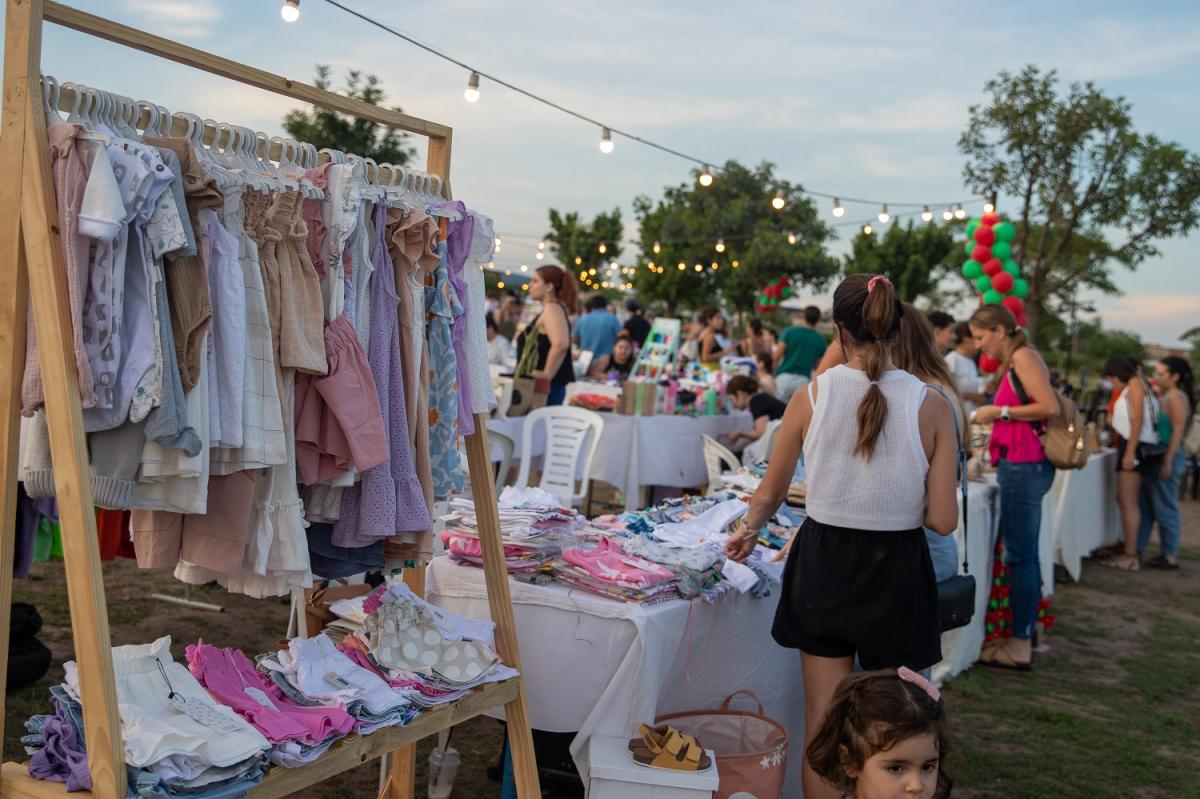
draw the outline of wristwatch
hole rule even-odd
[[[999,418],[1002,420],[1007,422],[1012,420],[1009,406],[1002,406]]]

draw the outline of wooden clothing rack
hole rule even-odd
[[[44,375],[45,401],[60,518],[73,638],[78,665],[92,795],[101,799],[125,799],[126,775],[111,652],[111,642],[93,506],[54,189],[51,176],[40,75],[42,23],[51,22],[258,88],[422,136],[429,139],[427,171],[441,177],[448,198],[452,128],[325,91],[46,0],[6,0],[2,118],[0,122],[0,405],[2,513],[0,517],[0,686],[6,679],[14,550],[20,395],[26,343],[27,303],[30,296]],[[248,795],[260,799],[284,796],[375,758],[391,756],[392,770],[379,795],[384,799],[408,799],[413,796],[416,741],[502,705],[505,709],[518,795],[523,799],[535,799],[540,793],[522,677],[474,690],[458,702],[420,713],[411,724],[341,741],[314,762],[297,768],[274,768]],[[496,625],[496,651],[506,664],[520,671],[517,639],[501,539],[484,415],[475,415],[475,433],[466,438],[469,471],[477,506],[490,613]],[[33,779],[21,763],[0,765],[0,799],[41,799],[66,796],[64,784]],[[424,566],[404,571],[406,582],[420,595],[424,590]]]

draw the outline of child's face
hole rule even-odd
[[[889,750],[875,753],[863,765],[862,772],[856,776],[854,799],[932,799],[936,788],[939,769],[939,758],[936,738],[931,733],[899,741]]]

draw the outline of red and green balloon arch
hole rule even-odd
[[[788,278],[780,278],[765,287],[758,297],[758,311],[765,313],[777,309],[780,305],[782,300],[793,296]]]
[[[962,266],[962,275],[975,285],[982,304],[1001,304],[1013,313],[1019,325],[1025,326],[1024,300],[1030,290],[1027,281],[1020,276],[1020,267],[1012,258],[1012,244],[1017,232],[1015,226],[992,210],[969,221],[966,227],[965,252],[969,256]],[[1000,365],[999,361],[982,354],[979,367],[986,372],[994,372]]]

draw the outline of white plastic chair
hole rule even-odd
[[[493,389],[496,395],[497,402],[497,406],[495,410],[495,418],[500,419],[507,419],[507,413],[511,406],[514,386],[513,379],[508,377],[495,377],[493,380]]]
[[[604,427],[603,418],[597,413],[584,409],[564,406],[538,408],[526,415],[522,433],[520,468],[516,483],[517,487],[527,487],[533,455],[535,430],[541,425],[545,424],[545,447],[540,481],[538,487],[557,497],[565,506],[578,507],[587,493],[592,465],[599,439]],[[581,477],[578,489],[575,482],[577,473]]]
[[[493,451],[498,448],[501,452],[495,484],[497,496],[502,491],[506,484],[506,480],[510,471],[515,451],[515,441],[509,436],[489,427],[488,432],[489,441]]]
[[[721,477],[724,467],[728,467],[731,471],[736,472],[741,469],[741,464],[736,455],[726,447],[710,436],[706,434],[702,436],[707,474],[709,482],[707,487],[710,493],[721,489],[722,485]]]

